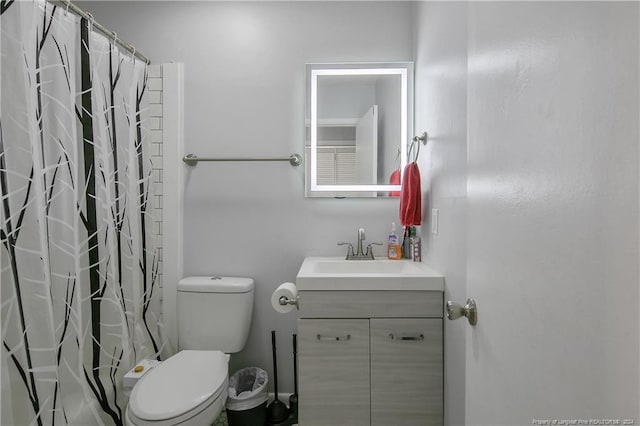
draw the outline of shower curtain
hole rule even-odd
[[[128,53],[120,52],[113,41],[93,31],[91,22],[43,0],[28,1],[0,0],[0,253],[0,311],[2,335],[1,378],[1,424],[75,425],[122,424],[126,402],[122,390],[122,376],[141,358],[158,358],[164,346],[161,330],[158,256],[151,199],[150,161],[145,123],[146,64]]]

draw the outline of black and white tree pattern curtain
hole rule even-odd
[[[123,424],[126,402],[122,393],[122,377],[139,359],[159,356],[164,344],[161,340],[159,272],[157,245],[153,225],[151,170],[145,123],[146,64],[118,50],[112,41],[92,30],[92,23],[43,0],[25,1],[0,0],[0,239],[2,357],[1,362],[1,424],[79,424]]]

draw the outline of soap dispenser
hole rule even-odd
[[[402,255],[400,246],[398,242],[398,237],[396,233],[395,223],[392,223],[391,231],[388,236],[387,255],[388,259],[398,260],[401,259]]]

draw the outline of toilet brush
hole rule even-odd
[[[273,380],[274,384],[274,401],[271,402],[267,408],[267,420],[269,424],[276,424],[281,423],[288,418],[289,411],[286,405],[278,399],[278,388],[277,367],[276,344],[276,339],[275,330],[271,330],[272,342],[273,364],[273,372],[274,376]]]
[[[289,405],[291,413],[291,419],[297,423],[298,413],[298,391],[297,368],[297,335],[293,333],[293,355],[294,377],[294,394],[291,395],[289,399]]]

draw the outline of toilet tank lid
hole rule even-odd
[[[179,281],[177,290],[184,292],[215,293],[245,293],[253,291],[254,287],[254,281],[252,278],[240,277],[205,276],[194,276],[184,278]]]

